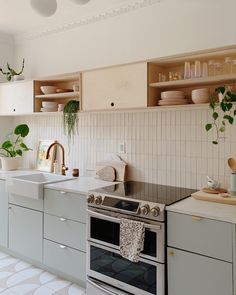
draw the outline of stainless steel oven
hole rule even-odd
[[[139,217],[132,216],[96,208],[90,208],[87,210],[88,222],[87,262],[87,275],[92,278],[132,294],[147,295],[164,295],[165,259],[164,241],[165,237],[165,223],[148,220],[145,221]],[[145,227],[145,234],[144,249],[141,253],[139,262],[135,263],[121,257],[119,253],[119,242],[120,224],[121,218],[144,221]]]

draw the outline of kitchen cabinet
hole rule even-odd
[[[231,295],[233,294],[232,285],[233,287],[232,276],[232,264],[227,262],[188,252],[168,247],[168,295],[200,295],[198,294],[206,295],[220,295],[224,294]]]
[[[73,73],[75,74],[64,75],[52,77],[46,79],[34,80],[34,112],[41,112],[42,106],[42,101],[51,102],[56,102],[59,104],[65,104],[71,100],[76,100],[81,102],[81,73]],[[45,94],[41,91],[41,86],[52,86],[56,87],[55,93]]]
[[[184,92],[185,97],[190,105],[187,106],[193,108],[198,105],[193,104],[191,97],[192,90],[200,88],[209,88],[210,93],[214,93],[216,87],[224,85],[230,85],[235,91],[236,75],[236,71],[232,71],[230,64],[225,62],[226,56],[231,61],[235,59],[236,49],[235,45],[227,48],[225,47],[212,50],[208,50],[197,52],[192,52],[188,54],[184,54],[156,59],[148,63],[148,99],[151,100],[156,99],[156,106],[161,98],[161,92],[168,91],[174,91],[179,90]],[[202,66],[204,62],[208,67],[208,75],[204,77],[192,77],[188,79],[184,79],[184,64],[187,60],[193,67],[195,62],[196,61],[200,61]],[[180,105],[175,105],[176,109],[182,106]],[[160,79],[160,76],[164,76],[164,79]],[[173,105],[169,107],[173,107]]]
[[[1,180],[0,180],[0,246],[7,247],[8,245],[8,195],[5,188],[5,181]]]
[[[0,86],[0,115],[3,114],[3,115],[10,114],[21,114],[32,113],[33,111],[33,93],[34,83],[31,79],[31,81],[23,81],[3,83]]]
[[[167,241],[168,249],[167,254],[168,276],[168,295],[195,295],[199,294],[216,295],[220,295],[224,294],[233,295],[233,232],[235,225],[230,223],[207,219],[197,216],[193,216],[172,212],[168,212],[167,225]]]
[[[147,107],[148,104],[147,99],[147,63],[145,62],[112,67],[84,72],[82,74],[82,96],[83,94],[82,110],[86,111],[90,110],[113,109]]]
[[[61,273],[70,279],[71,278],[85,287],[86,277],[86,206],[87,208],[86,199],[86,195],[50,189],[44,189],[44,256],[43,263],[56,271]]]
[[[25,208],[11,204],[9,204],[9,249],[17,253],[34,260],[42,263],[42,254],[43,232],[43,213],[41,212],[26,208]]]

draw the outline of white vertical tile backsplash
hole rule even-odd
[[[212,145],[213,134],[205,131],[204,126],[209,118],[209,112],[206,108],[198,109],[156,109],[92,113],[80,113],[79,124],[79,134],[75,138],[69,149],[66,137],[64,136],[62,116],[55,115],[45,116],[35,116],[15,117],[15,124],[24,122],[29,124],[31,130],[30,135],[26,140],[28,144],[34,150],[26,158],[26,164],[33,168],[36,159],[38,140],[43,139],[58,139],[66,148],[66,158],[67,164],[70,168],[79,167],[82,175],[87,174],[89,170],[95,169],[95,163],[105,158],[108,153],[119,153],[119,143],[126,142],[126,154],[120,155],[129,164],[128,179],[180,186],[199,188],[204,186],[207,174],[219,180],[227,186],[230,172],[227,166],[227,157],[236,157],[236,126],[231,127],[227,130],[225,139],[217,146]]]

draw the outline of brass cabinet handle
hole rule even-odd
[[[204,219],[203,218],[199,216],[192,216],[192,220],[196,221],[200,221]]]

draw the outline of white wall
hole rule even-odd
[[[29,40],[22,39],[17,46],[16,56],[18,61],[18,66],[20,66],[24,56],[26,59],[26,71],[28,76],[34,77],[45,76],[70,72],[142,60],[197,50],[201,49],[214,48],[229,45],[236,44],[236,20],[235,16],[236,6],[236,0],[161,0],[161,2],[127,13],[90,24],[81,26],[75,29],[36,38]]]
[[[0,32],[0,67],[4,69],[2,70],[6,70],[6,65],[8,61],[11,66],[14,66],[15,59],[15,55],[14,40],[12,36],[5,34]],[[0,75],[0,82],[5,81],[5,77],[1,74]]]

